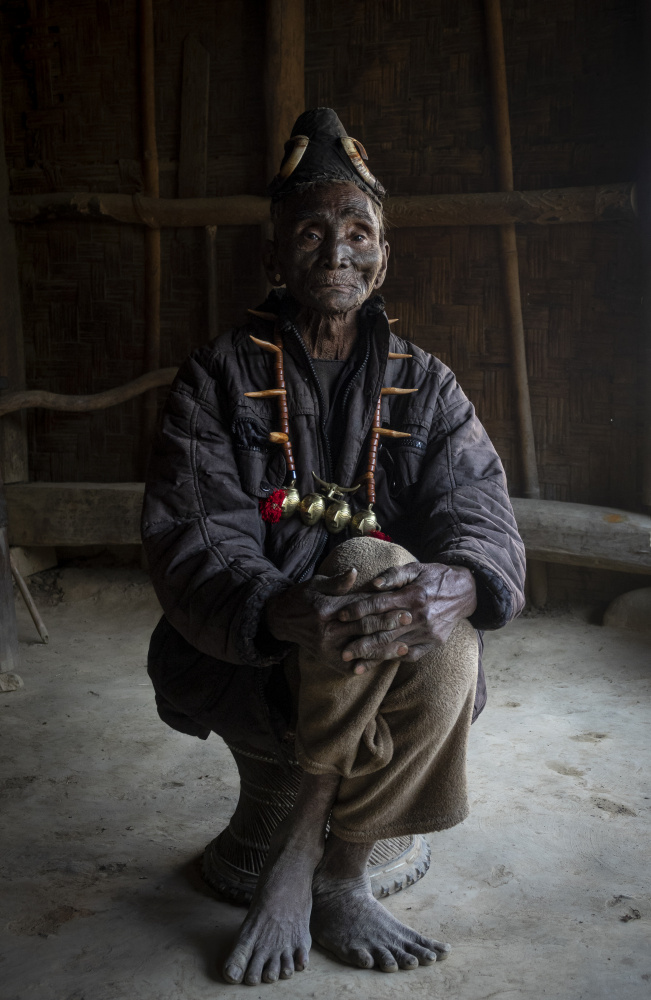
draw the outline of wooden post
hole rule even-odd
[[[9,220],[8,210],[9,178],[4,149],[4,131],[0,115],[0,380],[0,388],[18,392],[25,388],[25,367],[17,257],[14,226]],[[27,481],[28,477],[27,444],[24,414],[17,413],[0,421],[0,476],[7,482]],[[0,110],[2,107],[2,82],[0,76]]]
[[[0,474],[0,673],[10,673],[18,669],[19,660],[17,630],[8,534],[7,513],[2,478]]]
[[[289,138],[295,121],[305,108],[305,9],[304,0],[266,0],[266,29],[264,75],[265,120],[266,124],[266,172],[265,183],[269,183],[277,173],[284,153],[284,144]],[[262,242],[273,237],[273,228],[268,221],[262,227]],[[263,271],[263,286],[266,294],[269,289],[266,277]]]
[[[182,199],[193,198],[205,198],[207,193],[210,55],[194,36],[189,34],[184,41],[181,105],[181,128],[178,182],[178,197]],[[202,234],[207,270],[207,296],[208,338],[212,339],[218,333],[216,253],[216,237],[217,227],[208,225]]]
[[[292,126],[304,109],[305,99],[304,69],[305,65],[305,21],[304,0],[266,0],[266,34],[264,80],[267,150],[267,182],[271,181],[277,172],[284,152],[284,143],[289,139]]]
[[[643,294],[642,298],[643,328],[642,333],[643,341],[642,362],[643,366],[642,421],[642,503],[647,510],[651,512],[651,10],[648,3],[645,7],[644,28],[645,73],[643,94],[647,97],[643,100],[645,133],[644,152],[640,174],[641,180],[640,184],[643,258]]]
[[[539,499],[540,493],[529,389],[519,276],[518,256],[515,227],[512,223],[500,227],[500,251],[507,319],[510,335],[520,453],[525,498]],[[501,191],[514,191],[512,153],[502,18],[500,0],[484,0],[488,48],[498,182]],[[545,567],[541,563],[529,562],[527,567],[532,601],[536,606],[544,606],[547,598],[546,574]]]
[[[155,198],[159,197],[159,167],[156,137],[153,17],[152,0],[140,0],[140,88],[144,195]],[[160,300],[161,278],[161,229],[146,227],[145,232],[145,332],[143,358],[143,373],[160,368]],[[144,396],[142,411],[141,446],[143,471],[146,463],[156,422],[157,410],[157,393],[153,391]]]

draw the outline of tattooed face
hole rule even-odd
[[[352,183],[334,183],[315,186],[289,197],[283,204],[276,223],[275,241],[269,248],[267,262],[270,279],[278,285],[277,274],[293,297],[304,306],[324,315],[333,315],[355,311],[382,283],[385,277],[389,250],[379,218],[369,197]]]

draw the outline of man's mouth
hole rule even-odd
[[[346,276],[346,277],[338,275],[334,276],[323,275],[314,277],[311,283],[312,287],[321,288],[321,287],[330,288],[343,288],[357,286],[358,282],[355,275]]]

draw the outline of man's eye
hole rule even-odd
[[[320,236],[316,233],[312,231],[308,231],[303,234],[305,239],[314,240],[318,240]]]

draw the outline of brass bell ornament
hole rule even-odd
[[[306,526],[314,526],[323,516],[326,510],[326,500],[321,494],[313,493],[308,493],[300,502],[298,508],[301,519]]]
[[[356,536],[362,536],[367,535],[371,532],[380,530],[380,526],[371,505],[368,508],[360,510],[352,517],[351,524],[352,533]]]
[[[301,501],[300,494],[294,485],[285,488],[285,497],[282,503],[281,510],[282,510],[281,517],[283,519],[287,519],[293,515]]]

